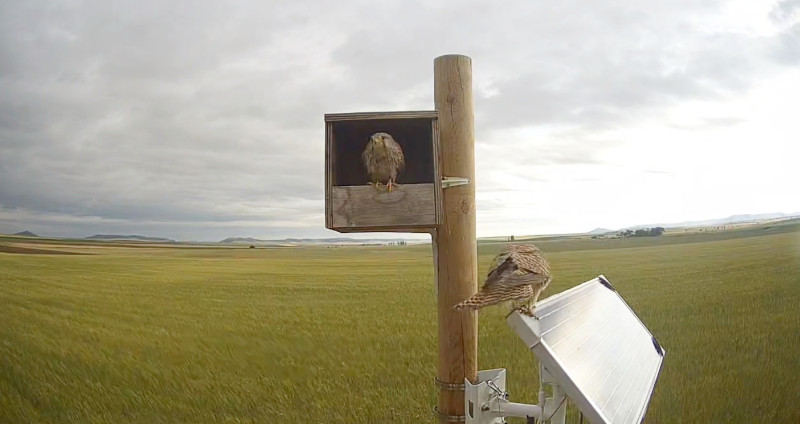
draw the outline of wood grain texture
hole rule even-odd
[[[385,231],[405,231],[405,227],[434,227],[436,223],[435,210],[435,184],[403,184],[389,194],[385,189],[378,190],[366,184],[362,186],[335,186],[331,187],[332,199],[332,229],[345,228],[380,227]]]
[[[477,375],[477,314],[472,311],[455,311],[450,308],[477,291],[477,262],[474,145],[474,117],[472,91],[471,58],[458,55],[448,55],[436,58],[434,62],[434,96],[438,117],[441,175],[455,177],[465,177],[470,179],[470,184],[448,188],[442,191],[443,223],[434,234],[434,244],[437,273],[437,292],[439,333],[438,354],[438,378],[444,382],[461,384],[465,378],[475,382]],[[450,415],[464,415],[464,391],[439,390],[439,412]]]
[[[325,114],[325,122],[330,122],[354,120],[381,119],[392,119],[415,118],[419,118],[436,119],[437,115],[437,111],[395,111],[391,112],[367,112],[347,113]]]

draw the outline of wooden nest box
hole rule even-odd
[[[439,162],[438,116],[436,111],[326,114],[326,227],[339,232],[362,232],[373,231],[396,232],[427,232],[441,224],[441,174]],[[377,133],[388,133],[402,148],[405,164],[397,177],[397,186],[390,191],[386,186],[374,186],[361,156],[370,141],[372,135]]]

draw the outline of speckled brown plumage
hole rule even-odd
[[[370,177],[371,183],[377,187],[385,183],[389,192],[396,184],[398,175],[405,165],[405,160],[402,149],[389,133],[379,132],[372,135],[365,149],[362,154],[363,163]]]
[[[509,245],[495,257],[485,282],[478,293],[454,306],[454,309],[477,309],[507,301],[513,301],[515,309],[519,308],[525,313],[532,315],[532,308],[541,293],[549,284],[552,279],[548,261],[536,246],[529,244],[521,244],[519,245]]]

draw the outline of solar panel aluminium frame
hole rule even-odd
[[[507,319],[507,323],[523,340],[551,376],[555,378],[564,391],[588,420],[593,423],[637,423],[643,420],[663,364],[665,351],[634,312],[604,276],[601,276],[543,300],[536,305],[533,318],[514,311]],[[632,403],[627,396],[633,390],[636,397]],[[617,388],[627,389],[620,400]],[[598,372],[606,374],[603,379],[595,378]],[[617,383],[608,394],[608,384]],[[627,400],[627,404],[618,404]]]

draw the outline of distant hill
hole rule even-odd
[[[276,240],[270,240],[242,237],[231,237],[220,241],[219,243],[226,244],[242,244],[275,245],[354,245],[377,244],[389,244],[403,242],[415,243],[416,242],[424,242],[424,240],[388,239],[369,239],[339,238],[305,239],[291,238]]]
[[[764,224],[790,221],[795,220],[800,221],[800,212],[788,213],[779,213],[749,214],[744,214],[734,215],[724,218],[690,221],[674,223],[656,223],[630,226],[612,230],[604,228],[596,228],[588,232],[534,235],[516,235],[516,241],[531,240],[541,240],[589,235],[596,236],[619,233],[628,230],[649,229],[658,227],[669,228],[708,227],[721,226],[733,224]],[[499,242],[507,241],[507,236],[482,237],[478,240]]]
[[[745,223],[753,223],[778,219],[786,219],[796,217],[800,217],[800,212],[796,213],[776,213],[754,214],[746,214],[734,215],[724,218],[681,222],[677,223],[666,223],[639,225],[624,228],[620,230],[632,229],[631,230],[656,227],[673,228],[715,226],[728,224]]]
[[[253,238],[235,237],[234,237],[230,237],[220,241],[220,243],[229,244],[239,244],[256,243],[264,241],[262,240],[257,239]]]
[[[21,232],[11,234],[15,236],[34,237],[39,237],[38,235],[29,231],[23,231]]]
[[[114,235],[96,234],[85,238],[87,239],[96,240],[129,240],[142,241],[159,242],[163,242],[174,243],[175,241],[171,239],[158,237],[150,237],[138,235]]]

